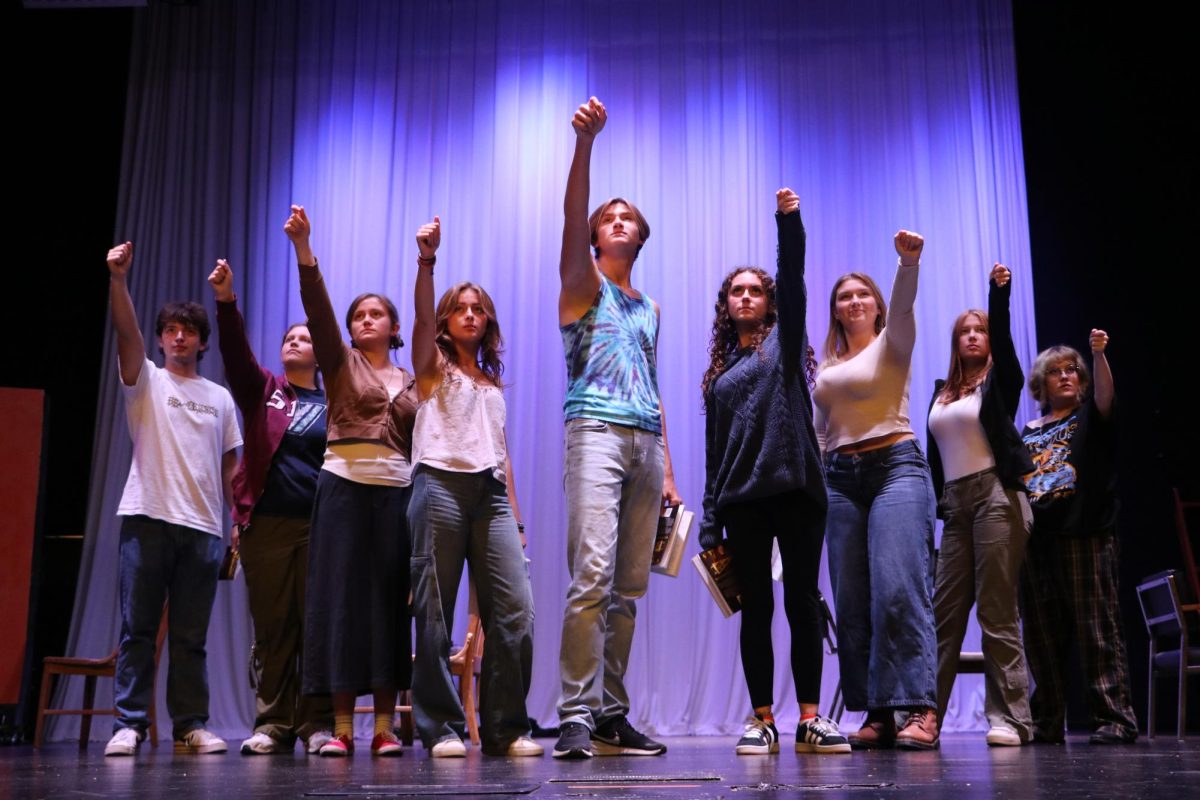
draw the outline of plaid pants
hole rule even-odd
[[[1093,730],[1103,730],[1131,739],[1137,736],[1137,720],[1132,708],[1127,656],[1119,612],[1117,568],[1119,546],[1115,536],[1085,537],[1037,536],[1036,531],[1029,541],[1027,557],[1022,575],[1021,591],[1026,657],[1035,686],[1030,703],[1036,734],[1049,739],[1060,739],[1063,735],[1066,707],[1066,684],[1070,642],[1077,639],[1087,690],[1087,700]]]

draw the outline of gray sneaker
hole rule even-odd
[[[227,745],[224,740],[203,728],[195,728],[174,741],[174,753],[179,754],[222,754],[227,752]]]

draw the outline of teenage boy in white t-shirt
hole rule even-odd
[[[105,756],[133,756],[149,725],[156,638],[164,602],[169,600],[168,638],[170,663],[166,695],[177,753],[225,753],[227,743],[205,729],[209,703],[205,646],[223,550],[223,505],[231,495],[230,484],[242,440],[232,397],[226,389],[197,375],[197,368],[211,330],[204,308],[194,303],[168,303],[158,314],[155,333],[166,364],[160,369],[148,357],[126,280],[132,261],[132,242],[113,247],[108,254],[112,323],[117,334],[120,380],[133,447],[132,463],[118,511],[122,519],[119,558],[121,628],[114,687],[117,717]]]

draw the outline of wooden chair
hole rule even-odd
[[[484,638],[474,584],[472,581],[469,586],[469,609],[464,644],[449,656],[450,674],[458,678],[460,700],[465,714],[469,738],[474,745],[480,745],[478,717],[478,679],[480,673]],[[398,729],[400,738],[405,745],[411,746],[414,738],[412,690],[402,690],[399,695],[396,711],[399,719]],[[355,706],[356,713],[373,713],[373,706]]]
[[[105,658],[56,657],[50,656],[44,658],[34,741],[34,748],[43,746],[45,721],[47,716],[81,715],[79,746],[81,750],[86,750],[89,740],[92,717],[96,715],[116,715],[116,708],[94,709],[96,681],[100,677],[114,678],[118,651],[114,651]],[[67,676],[83,676],[85,680],[82,707],[78,709],[54,709],[49,706],[55,679],[58,675]],[[151,746],[157,747],[156,707],[157,703],[156,683],[157,672],[168,627],[168,608],[165,604],[156,638],[148,734]]]
[[[1172,490],[1174,503],[1176,528],[1188,586],[1190,590],[1187,604],[1184,608],[1185,612],[1200,612],[1200,575],[1187,521],[1187,512],[1200,510],[1200,501],[1184,501],[1178,488],[1174,486]]]
[[[1149,686],[1147,724],[1148,738],[1153,739],[1156,731],[1156,679],[1162,675],[1175,675],[1177,679],[1177,738],[1185,738],[1188,676],[1200,674],[1200,646],[1191,643],[1189,625],[1179,593],[1174,569],[1147,577],[1136,589],[1149,635]],[[1170,641],[1166,649],[1159,649],[1160,641]]]
[[[466,718],[467,727],[471,742],[478,747],[480,743],[478,716],[478,679],[480,674],[484,640],[481,618],[476,609],[469,612],[466,635],[463,646],[450,656],[450,673],[459,679],[459,695]]]

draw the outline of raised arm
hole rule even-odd
[[[591,254],[591,236],[588,218],[588,206],[590,190],[590,160],[595,137],[604,127],[607,117],[605,107],[593,96],[575,112],[572,123],[576,136],[575,150],[569,173],[564,201],[564,222],[560,263],[560,277],[561,285],[559,302],[560,324],[566,324],[579,318],[592,303],[600,286],[601,277]]]
[[[213,288],[217,311],[218,343],[224,365],[226,376],[235,399],[245,413],[250,404],[260,402],[266,379],[247,339],[243,318],[236,305],[236,296],[233,289],[233,272],[226,259],[218,259],[216,266],[208,277],[209,284]]]
[[[1113,376],[1105,352],[1110,338],[1105,331],[1098,329],[1093,329],[1089,337],[1093,360],[1094,400],[1102,417],[1109,418],[1112,412],[1114,395],[1114,385]]]
[[[431,394],[441,380],[441,357],[436,341],[435,291],[433,274],[436,261],[436,251],[440,243],[440,218],[436,215],[432,222],[422,225],[415,236],[419,252],[417,262],[418,266],[414,294],[415,313],[412,340],[412,360],[420,398],[424,399]]]
[[[284,226],[284,231],[293,244],[298,266],[302,302],[308,319],[317,361],[327,379],[339,370],[345,358],[347,348],[342,340],[338,322],[314,254],[310,245],[312,227],[303,206],[292,205],[290,215]]]
[[[133,252],[132,242],[126,242],[110,249],[107,256],[107,265],[110,272],[110,297],[112,324],[117,335],[119,367],[122,382],[129,387],[136,384],[146,358],[145,342],[136,317],[136,313],[127,283],[127,276],[132,264]]]
[[[778,249],[776,283],[778,319],[780,330],[780,340],[790,363],[804,355],[806,340],[807,293],[804,276],[806,244],[806,234],[799,211],[800,200],[797,194],[789,188],[781,188],[776,193],[777,207],[776,217],[778,241]]]
[[[889,304],[885,333],[888,349],[906,359],[910,358],[915,341],[916,331],[914,307],[917,289],[918,272],[924,241],[922,235],[901,229],[894,237],[894,247],[900,259]]]
[[[1011,273],[1008,268],[997,262],[993,267],[989,277],[988,308],[988,332],[995,374],[993,382],[998,389],[1007,414],[1011,418],[1015,417],[1019,404],[1024,379],[1011,334],[1010,298],[1011,294]]]

